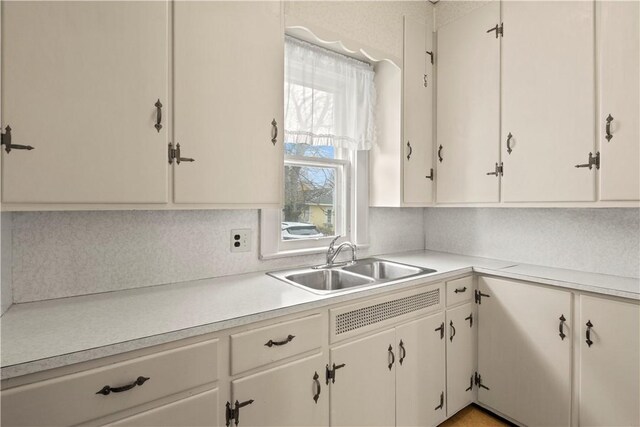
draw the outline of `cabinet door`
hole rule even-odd
[[[392,329],[331,349],[331,366],[344,364],[345,366],[336,370],[335,383],[329,384],[330,389],[331,426],[390,426],[395,425],[395,363],[389,368],[392,358],[388,350],[390,345],[397,361],[398,355],[395,345],[395,330]]]
[[[499,202],[499,177],[485,175],[495,169],[495,163],[499,161],[500,85],[500,42],[492,33],[486,34],[487,29],[495,26],[500,21],[500,2],[492,2],[439,29],[437,40],[437,137],[436,148],[438,155],[436,159],[437,171],[437,203]]]
[[[329,413],[328,400],[328,391],[324,382],[326,362],[322,354],[315,356],[286,364],[282,366],[239,379],[232,382],[232,401],[244,402],[253,399],[252,403],[240,409],[240,426],[328,426]],[[317,401],[313,398],[317,395]]]
[[[433,103],[432,93],[434,82],[433,67],[427,52],[432,52],[432,42],[433,36],[431,25],[406,17],[404,17],[404,58],[403,81],[404,151],[403,161],[404,165],[403,171],[404,203],[430,204],[433,199],[433,180],[428,178],[433,167],[432,115]]]
[[[444,341],[438,329],[444,321],[444,314],[440,313],[396,328],[396,346],[398,350],[398,365],[396,365],[396,426],[435,426],[441,423],[445,417],[444,397],[445,389],[445,346]]]
[[[640,426],[640,412],[637,405],[640,400],[640,309],[637,303],[629,303],[585,296],[580,296],[580,319],[579,326],[580,340],[579,355],[580,359],[579,378],[580,383],[579,422],[580,426]],[[586,341],[587,322],[591,322],[590,337],[592,343],[589,347]]]
[[[169,404],[158,407],[118,421],[108,425],[111,426],[126,427],[124,426],[138,427],[147,426],[151,427],[202,426],[216,426],[220,425],[218,417],[218,409],[220,404],[218,397],[218,389],[213,389]]]
[[[475,304],[468,303],[456,308],[447,310],[446,317],[446,324],[448,330],[446,356],[447,364],[447,416],[451,416],[475,400],[475,394],[476,388],[473,383],[474,375],[476,368],[476,343],[477,317],[475,313]]]
[[[580,1],[509,1],[501,3],[505,34],[502,40],[502,157],[504,164],[504,175],[502,179],[502,201],[516,202],[595,201],[595,169],[578,168],[574,165],[587,163],[589,151],[595,155],[594,132],[595,101],[594,58],[594,2]],[[512,153],[508,153],[506,141],[509,134]]]
[[[570,424],[571,406],[571,335],[566,325],[571,325],[571,293],[508,280],[480,277],[478,281],[478,290],[483,294],[478,309],[478,372],[485,387],[478,390],[478,401],[526,425],[551,426],[566,426]],[[564,316],[563,330],[566,336],[563,340],[559,335],[560,316]]]
[[[196,159],[191,163],[174,164],[174,202],[179,203],[199,203],[268,205],[280,203],[283,163],[284,34],[280,2],[215,2],[182,1],[174,3],[174,142],[180,143],[183,156]]]
[[[605,200],[640,200],[640,88],[639,84],[640,66],[640,4],[636,1],[609,1],[597,3],[598,18],[599,61],[599,130],[599,136],[601,157],[600,180],[600,199]],[[610,131],[611,138],[607,140],[607,118],[611,114]]]
[[[168,2],[38,2],[4,1],[2,7],[2,128],[11,127],[12,143],[33,146],[32,151],[13,149],[9,154],[2,150],[2,202],[14,203],[167,203],[167,138],[166,109],[168,102]],[[163,105],[162,128],[158,131],[155,127],[157,117],[155,103],[159,100]]]

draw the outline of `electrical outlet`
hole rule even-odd
[[[251,229],[237,229],[235,230],[231,230],[231,241],[230,239],[231,247],[231,252],[247,252],[251,250]]]

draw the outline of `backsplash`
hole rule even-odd
[[[296,266],[324,262],[321,254],[260,261],[258,254],[258,210],[203,210],[198,211],[107,211],[85,212],[19,212],[4,216],[4,227],[11,226],[11,276],[14,302],[18,303],[125,289]],[[370,248],[360,251],[360,256],[420,249],[424,248],[423,209],[371,208],[370,213]],[[249,227],[252,231],[251,251],[244,253],[230,253],[230,229]],[[8,266],[3,262],[3,275]]]
[[[534,264],[621,276],[640,277],[640,210],[636,208],[620,209],[557,209],[483,208],[425,208],[426,249],[507,260],[522,263]]]

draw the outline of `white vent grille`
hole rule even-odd
[[[432,306],[440,304],[440,288],[425,292],[365,307],[336,315],[335,326],[335,334],[337,335],[389,319],[400,316]]]

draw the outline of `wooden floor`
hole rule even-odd
[[[487,411],[475,405],[470,405],[459,412],[451,418],[444,422],[438,427],[494,427],[511,426],[512,424],[508,423],[504,420],[495,416]]]

